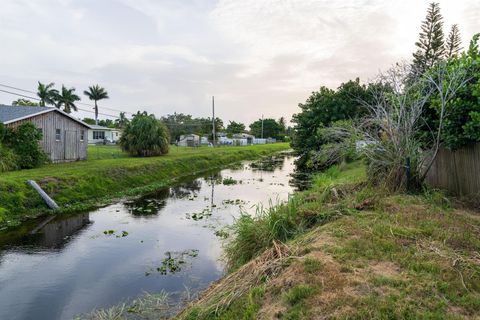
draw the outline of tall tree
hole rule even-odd
[[[431,67],[444,56],[445,51],[443,27],[443,18],[440,12],[440,7],[438,3],[433,2],[429,6],[425,20],[422,22],[421,31],[419,35],[419,39],[415,44],[419,49],[413,54],[414,60],[413,65],[417,73],[422,73],[427,69]]]
[[[95,103],[95,116],[96,124],[98,124],[98,108],[97,101],[110,98],[109,97],[107,92],[102,86],[101,88],[98,84],[96,85],[88,87],[88,91],[86,90],[85,89],[84,93],[89,99],[94,101]]]
[[[286,132],[286,121],[284,117],[283,116],[279,118],[278,123],[281,129],[281,133],[285,134]]]
[[[60,94],[57,95],[56,102],[55,106],[60,109],[63,107],[63,111],[67,113],[71,113],[72,110],[77,111],[77,106],[76,108],[75,102],[80,100],[79,96],[75,94],[75,88],[66,88],[63,84],[62,87]]]
[[[226,132],[230,135],[242,133],[245,131],[245,125],[242,123],[233,121],[229,121],[229,123],[226,128]]]
[[[37,95],[40,99],[39,104],[41,106],[51,105],[55,105],[55,102],[58,95],[58,90],[54,89],[53,90],[54,83],[44,84],[40,82],[38,82]]]
[[[128,124],[129,120],[126,116],[126,113],[124,112],[120,112],[119,118],[115,120],[115,126],[118,128],[122,129]]]
[[[450,58],[457,57],[459,53],[462,49],[461,45],[461,41],[460,32],[457,24],[453,24],[455,25],[452,25],[451,30],[447,38],[445,45],[445,53],[447,58]]]
[[[274,120],[276,119],[268,118],[266,119],[260,119],[254,122],[250,125],[250,133],[256,137],[273,138],[278,138],[281,132],[281,128],[279,124]],[[262,133],[262,121],[263,123],[263,136]]]

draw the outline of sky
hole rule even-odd
[[[179,112],[201,117],[211,116],[211,96],[215,95],[216,115],[225,121],[234,120],[248,124],[262,116],[277,118],[283,116],[288,119],[299,111],[298,104],[304,102],[312,92],[322,86],[336,88],[343,82],[359,77],[364,83],[396,62],[410,59],[429,1],[411,0],[202,0],[0,0],[0,84],[36,92],[37,81],[75,87],[83,103],[91,103],[82,93],[89,85],[98,84],[106,88],[111,98],[99,103],[101,113],[117,115],[119,110],[130,112],[145,110],[158,116]],[[480,0],[441,0],[440,4],[446,33],[454,22],[459,25],[465,48],[475,32],[480,32]],[[0,104],[10,104],[16,97],[0,91]],[[82,111],[74,114],[79,117],[93,116]],[[77,105],[83,109],[92,110],[89,106]]]

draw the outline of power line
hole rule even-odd
[[[20,88],[3,84],[0,83],[0,86],[19,91],[35,94],[37,94],[37,93],[33,91]],[[130,114],[134,114],[134,113],[117,109],[107,107],[103,107],[102,105],[102,109],[106,109],[112,111],[122,112]],[[88,106],[94,108],[94,105],[82,102],[77,102],[77,104]],[[30,99],[35,99],[39,100],[36,98],[32,98]]]

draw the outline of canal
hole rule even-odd
[[[224,264],[222,260],[222,245],[228,233],[228,227],[241,212],[252,214],[261,206],[266,207],[287,199],[294,189],[289,183],[294,167],[294,158],[286,154],[279,154],[261,161],[241,163],[226,169],[208,173],[200,177],[193,177],[175,185],[135,199],[126,199],[96,210],[72,215],[34,221],[8,233],[0,234],[0,319],[70,319],[78,315],[85,315],[94,310],[131,303],[133,299],[160,292],[168,294],[170,303],[188,300],[224,274]]]

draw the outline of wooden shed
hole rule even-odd
[[[7,127],[14,128],[26,122],[31,122],[42,132],[43,138],[39,143],[52,162],[56,163],[83,160],[87,159],[88,130],[91,126],[56,108],[33,106],[8,106],[0,105],[0,123],[2,123]]]

